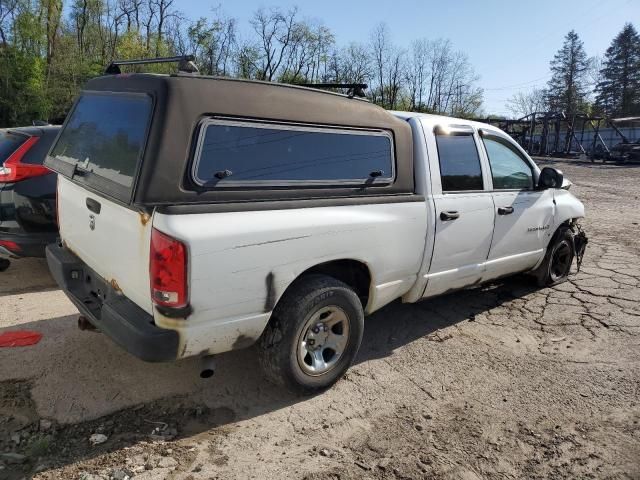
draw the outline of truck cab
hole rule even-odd
[[[534,270],[543,262],[550,240],[563,223],[573,221],[584,216],[584,206],[567,190],[571,182],[564,181],[561,172],[547,167],[541,186],[541,171],[524,150],[510,137],[499,129],[487,124],[435,115],[393,112],[397,116],[406,120],[412,127],[418,184],[416,188],[426,196],[432,235],[428,235],[426,250],[432,254],[425,254],[420,271],[420,279],[404,299],[410,301],[437,295],[511,274]],[[560,269],[554,276],[555,281],[566,277]],[[548,179],[547,174],[552,176],[551,189],[544,184]]]
[[[389,111],[357,98],[309,88],[263,82],[188,75],[115,74],[91,80],[77,100],[45,164],[59,174],[58,187],[60,242],[47,247],[47,258],[53,276],[81,312],[83,323],[99,329],[128,351],[146,361],[173,361],[199,355],[208,366],[212,355],[257,344],[260,361],[268,378],[294,391],[307,394],[333,385],[352,364],[361,342],[366,316],[396,299],[413,302],[507,275],[529,271],[542,286],[566,280],[573,259],[584,245],[575,222],[584,215],[584,206],[563,187],[562,173],[549,167],[540,171],[523,150],[504,133],[488,125],[451,118]]]

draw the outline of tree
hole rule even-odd
[[[296,7],[285,13],[277,8],[266,10],[261,8],[254,14],[251,24],[258,37],[261,51],[260,66],[258,73],[258,79],[270,81],[274,80],[279,69],[285,58],[288,48],[293,40],[295,21],[296,23],[297,9]]]
[[[329,49],[334,43],[334,36],[328,28],[321,24],[312,24],[305,21],[294,23],[290,45],[286,48],[284,65],[278,79],[282,82],[294,83],[315,82],[320,76],[320,68],[325,68]]]
[[[366,46],[355,42],[339,49],[335,49],[328,55],[325,67],[324,72],[320,79],[324,82],[341,83],[370,83],[373,74],[370,53]]]
[[[413,42],[410,55],[405,72],[406,78],[408,98],[407,105],[410,110],[416,111],[446,114],[468,117],[480,114],[482,102],[483,91],[475,85],[479,78],[475,73],[467,56],[462,52],[454,50],[450,41],[441,39],[433,41],[423,39]]]
[[[238,44],[234,57],[235,69],[234,68],[235,76],[242,78],[259,78],[263,71],[257,66],[260,61],[260,48],[250,41],[243,41]]]
[[[347,83],[366,83],[372,74],[371,61],[369,53],[364,45],[359,43],[351,43],[350,45],[342,49],[339,59],[341,63],[340,68],[341,74],[335,78],[335,81]]]
[[[405,75],[404,74],[406,63],[406,52],[392,43],[390,39],[390,35],[386,24],[380,23],[374,29],[371,34],[371,51],[370,56],[373,61],[373,73],[372,80],[373,86],[369,92],[372,100],[385,108],[394,109],[398,108],[400,101],[400,95]]]
[[[150,0],[150,4],[153,4],[153,9],[157,14],[156,28],[155,49],[155,56],[157,57],[161,55],[161,51],[163,44],[163,36],[165,32],[165,27],[169,19],[176,16],[176,12],[172,10],[172,6],[175,0]]]
[[[622,30],[613,40],[606,52],[604,61],[600,72],[601,78],[596,87],[596,106],[609,116],[624,116],[640,114],[640,37],[632,24],[628,22]]]
[[[6,47],[8,43],[10,30],[15,21],[15,16],[18,10],[19,5],[18,0],[0,0],[0,46]]]
[[[389,60],[389,51],[391,47],[389,41],[388,27],[384,23],[380,23],[374,29],[371,34],[371,55],[374,65],[374,74],[373,79],[375,79],[376,85],[369,89],[374,101],[379,103],[384,106],[386,105],[385,94],[386,72]]]
[[[341,83],[367,83],[370,87],[367,93],[370,100],[389,109],[408,109],[466,116],[478,114],[482,103],[482,91],[477,86],[478,78],[465,54],[454,49],[448,40],[420,40],[413,43],[408,51],[392,42],[388,28],[383,23],[376,27],[368,44],[354,43],[344,46],[336,45],[332,31],[320,21],[301,18],[297,9],[264,8],[255,12],[250,22],[252,28],[246,37],[240,38],[236,19],[225,16],[218,7],[212,14],[190,21],[175,8],[176,0],[0,0],[0,127],[29,124],[34,120],[61,120],[86,81],[103,73],[106,66],[116,58],[124,59],[193,54],[202,73],[292,83],[334,82]],[[129,72],[169,73],[176,71],[173,63],[123,67]]]
[[[517,118],[524,117],[533,113],[544,111],[546,107],[545,100],[545,92],[543,89],[535,88],[528,92],[519,92],[515,94],[507,100],[506,108]]]
[[[47,114],[49,102],[45,94],[47,73],[47,37],[45,27],[45,14],[41,4],[21,1],[6,3],[0,0],[0,26],[3,30],[4,42],[0,43],[0,126],[10,126],[30,123],[35,119],[47,118]]]
[[[565,37],[563,46],[555,55],[550,65],[552,76],[548,83],[547,89],[545,93],[546,102],[550,110],[562,111],[570,117],[585,107],[587,90],[586,79],[589,63],[583,44],[576,32],[572,30]]]
[[[483,90],[474,85],[480,79],[475,73],[465,53],[459,51],[454,53],[451,60],[449,73],[448,90],[444,107],[441,111],[456,116],[465,118],[474,116],[480,113],[482,104]]]
[[[429,41],[425,39],[420,39],[411,43],[411,53],[405,73],[406,77],[409,99],[409,107],[411,111],[418,111],[423,110],[426,81],[428,77],[428,63],[431,50],[431,45]]]
[[[182,54],[193,54],[202,73],[212,75],[229,75],[231,71],[231,61],[236,42],[236,20],[217,13],[215,18],[210,21],[203,16],[187,27],[185,45],[175,48]],[[178,28],[173,36],[174,40],[180,37],[180,32]]]

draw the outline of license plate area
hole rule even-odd
[[[105,280],[88,269],[84,268],[71,270],[69,274],[71,278],[76,286],[73,290],[73,294],[89,309],[96,319],[100,320],[103,303],[107,301],[111,295],[111,287]]]

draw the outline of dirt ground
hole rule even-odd
[[[295,398],[263,381],[252,349],[221,355],[214,379],[200,380],[197,360],[163,365],[146,364],[126,354],[100,334],[78,331],[74,308],[52,282],[43,261],[21,260],[0,276],[0,332],[21,328],[43,332],[43,341],[32,347],[0,348],[0,479],[155,479],[194,480],[218,478],[297,479],[424,478],[472,480],[482,478],[549,478],[640,479],[640,167],[554,161],[575,184],[571,190],[586,202],[588,217],[583,223],[591,239],[581,273],[556,288],[538,290],[528,278],[517,277],[413,305],[392,304],[367,319],[363,344],[356,364],[333,389],[311,398]]]

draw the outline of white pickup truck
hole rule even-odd
[[[584,205],[571,194],[561,172],[549,167],[541,170],[507,134],[487,124],[439,116],[388,111],[360,99],[304,87],[179,74],[175,75],[113,74],[91,80],[77,100],[45,164],[58,173],[58,210],[61,241],[47,247],[48,264],[55,278],[82,314],[80,326],[98,328],[129,352],[147,361],[171,361],[192,356],[205,357],[257,343],[260,361],[270,379],[298,392],[308,393],[330,386],[349,368],[361,343],[365,316],[398,299],[410,303],[516,273],[530,272],[542,287],[566,280],[576,254],[581,254],[587,241],[576,222],[584,215]]]

